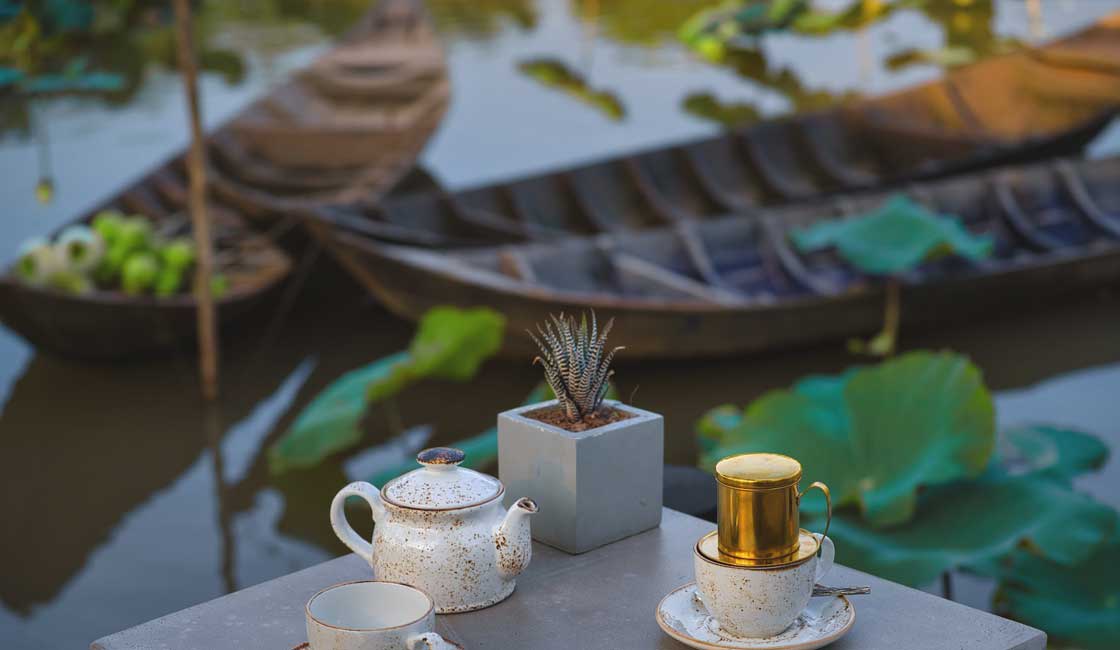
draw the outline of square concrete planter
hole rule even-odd
[[[532,497],[540,505],[531,525],[533,539],[571,553],[581,553],[658,526],[661,520],[664,451],[663,420],[661,415],[608,400],[603,403],[632,414],[631,418],[582,432],[572,432],[523,416],[527,412],[552,405],[555,401],[543,402],[506,411],[498,415],[499,476],[508,495]]]

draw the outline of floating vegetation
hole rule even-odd
[[[718,459],[730,454],[762,451],[788,454],[801,460],[805,472],[828,483],[837,509],[829,530],[837,542],[838,561],[910,586],[929,584],[945,571],[958,569],[1001,579],[1002,609],[1025,621],[1081,642],[1080,629],[1093,629],[1105,641],[1092,647],[1113,647],[1120,634],[1102,623],[1115,619],[1115,599],[1104,597],[1108,582],[1093,575],[1120,528],[1120,517],[1114,509],[1073,488],[1071,479],[1102,467],[1108,448],[1089,434],[1052,427],[1028,427],[1006,432],[996,446],[994,402],[977,369],[966,357],[949,352],[916,351],[872,366],[851,368],[838,375],[804,377],[790,388],[771,391],[742,408],[730,404],[711,410],[696,424],[702,465],[710,469]],[[1072,612],[1040,608],[1050,587],[1060,593],[1083,593],[1085,607]],[[812,526],[823,525],[824,503],[814,497],[805,500],[803,510]]]
[[[994,243],[991,237],[974,235],[965,228],[958,217],[933,213],[902,194],[889,197],[880,208],[864,215],[848,218],[822,220],[807,228],[792,231],[791,238],[802,252],[810,252],[833,246],[845,261],[864,273],[879,276],[888,276],[883,330],[868,341],[849,340],[849,349],[855,353],[864,353],[876,356],[890,356],[896,349],[900,316],[898,275],[910,271],[931,260],[951,254],[975,261],[990,257]]]
[[[993,244],[992,237],[974,235],[967,230],[957,216],[934,213],[904,195],[898,194],[890,197],[876,210],[856,217],[821,220],[806,228],[791,232],[791,239],[802,252],[810,252],[834,246],[845,261],[865,273],[877,275],[894,275],[909,271],[930,260],[949,255],[956,255],[972,260],[980,260],[990,256]]]
[[[693,93],[686,96],[682,101],[682,107],[685,112],[701,119],[718,123],[729,128],[743,126],[758,121],[762,115],[754,103],[744,102],[723,102],[711,93]]]
[[[490,38],[500,32],[504,23],[511,23],[523,30],[534,29],[538,21],[537,8],[532,0],[441,0],[426,4],[439,33],[479,40]]]
[[[395,353],[347,373],[329,385],[302,411],[282,437],[268,452],[271,472],[281,473],[290,469],[314,466],[331,454],[350,448],[362,439],[360,420],[371,404],[384,403],[409,386],[425,378],[466,381],[473,377],[482,363],[496,352],[500,346],[505,326],[504,316],[485,308],[462,310],[450,307],[439,307],[429,310],[423,317],[408,350]]]
[[[653,47],[674,38],[683,23],[701,10],[718,5],[720,0],[676,0],[669,2],[650,2],[646,0],[598,0],[594,3],[583,0],[572,0],[571,5],[572,12],[586,22],[596,23],[602,36],[620,43]]]
[[[523,74],[549,88],[557,90],[595,109],[610,119],[616,121],[622,120],[627,112],[620,99],[612,92],[592,88],[582,76],[568,68],[563,62],[552,59],[535,59],[519,63],[518,68]]]

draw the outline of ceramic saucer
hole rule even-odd
[[[702,650],[808,650],[822,647],[837,640],[849,631],[855,620],[855,609],[844,596],[813,598],[791,626],[778,635],[764,638],[750,638],[734,636],[720,630],[718,623],[709,615],[699,597],[695,583],[690,583],[676,589],[663,598],[657,609],[657,621],[664,632],[685,645]]]

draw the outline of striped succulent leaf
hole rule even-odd
[[[606,395],[613,370],[609,369],[615,353],[623,347],[606,350],[606,339],[613,325],[613,317],[600,331],[594,312],[591,313],[590,327],[585,313],[577,324],[575,316],[550,316],[550,321],[537,325],[537,333],[528,332],[542,353],[533,360],[543,366],[546,381],[553,390],[567,418],[572,421],[582,420],[597,411]]]

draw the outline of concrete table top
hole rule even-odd
[[[437,616],[437,631],[471,650],[498,649],[655,648],[678,650],[684,647],[664,634],[655,621],[655,607],[667,592],[693,580],[692,547],[701,535],[715,529],[711,523],[666,508],[661,527],[580,555],[572,555],[535,543],[530,567],[519,577],[516,591],[509,599],[492,607],[472,613]],[[371,578],[371,569],[354,555],[348,555],[125,630],[92,643],[92,650],[161,650],[198,649],[289,650],[306,640],[304,604],[317,590],[338,582]],[[823,582],[836,586],[871,585],[871,595],[850,597],[857,613],[855,626],[831,650],[963,650],[1045,650],[1046,636],[1039,630],[837,565]]]

